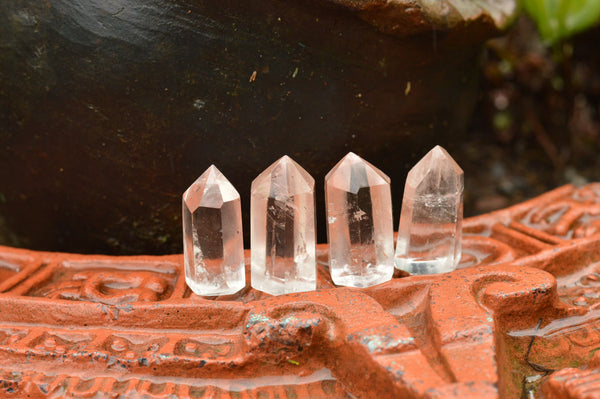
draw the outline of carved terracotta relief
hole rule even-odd
[[[424,276],[396,276],[389,282],[366,289],[333,287],[327,268],[327,246],[318,246],[318,291],[273,297],[247,287],[231,297],[204,298],[194,295],[185,285],[181,255],[154,257],[115,257],[35,252],[2,247],[0,253],[0,394],[11,397],[286,398],[344,398],[348,397],[409,398],[517,398],[543,394],[548,398],[582,398],[599,390],[591,381],[598,380],[600,329],[600,183],[580,188],[565,186],[511,208],[464,220],[463,258],[458,270],[448,274]]]

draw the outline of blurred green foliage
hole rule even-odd
[[[522,0],[522,4],[526,12],[533,18],[544,41],[551,45],[556,43],[592,26],[600,20],[600,0]]]

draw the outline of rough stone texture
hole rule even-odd
[[[235,296],[214,298],[196,297],[184,284],[182,255],[121,257],[38,252],[2,247],[0,251],[0,396],[21,398],[32,397],[145,395],[149,397],[290,398],[528,398],[535,390],[549,398],[594,398],[600,358],[594,350],[599,346],[600,216],[594,210],[600,203],[600,183],[578,189],[568,185],[514,207],[463,221],[463,258],[456,271],[442,275],[400,277],[377,286],[364,289],[334,287],[328,276],[326,246],[318,246],[319,274],[318,291],[273,297],[247,287]],[[245,264],[249,271],[249,252]]]
[[[423,1],[346,0],[324,1],[301,0],[118,0],[5,0],[0,3],[0,235],[6,244],[41,250],[120,254],[160,254],[181,252],[179,196],[208,165],[215,163],[241,193],[245,227],[248,223],[250,182],[263,168],[288,153],[318,180],[350,149],[375,163],[396,182],[393,195],[399,204],[406,170],[434,144],[451,145],[463,133],[475,101],[480,44],[499,31],[514,10],[514,0],[474,0]],[[318,220],[324,220],[322,193],[317,198]],[[326,240],[323,227],[319,241]]]
[[[583,370],[570,368],[566,368],[555,373],[542,385],[542,391],[544,399],[593,399],[600,398],[600,370],[596,369],[588,370]]]

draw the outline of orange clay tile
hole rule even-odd
[[[204,298],[194,295],[184,283],[181,255],[118,257],[39,252],[0,247],[0,397],[15,398],[281,398],[524,398],[597,398],[600,391],[600,290],[600,183],[578,188],[567,185],[519,205],[464,221],[463,257],[458,270],[444,275],[418,276],[397,275],[387,283],[365,289],[334,287],[327,273],[327,246],[318,246],[319,278],[318,291],[274,297],[248,288],[230,297]]]

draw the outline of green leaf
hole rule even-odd
[[[541,36],[548,44],[553,44],[560,40],[565,39],[596,24],[600,19],[600,0],[522,0],[523,7],[536,23]]]

